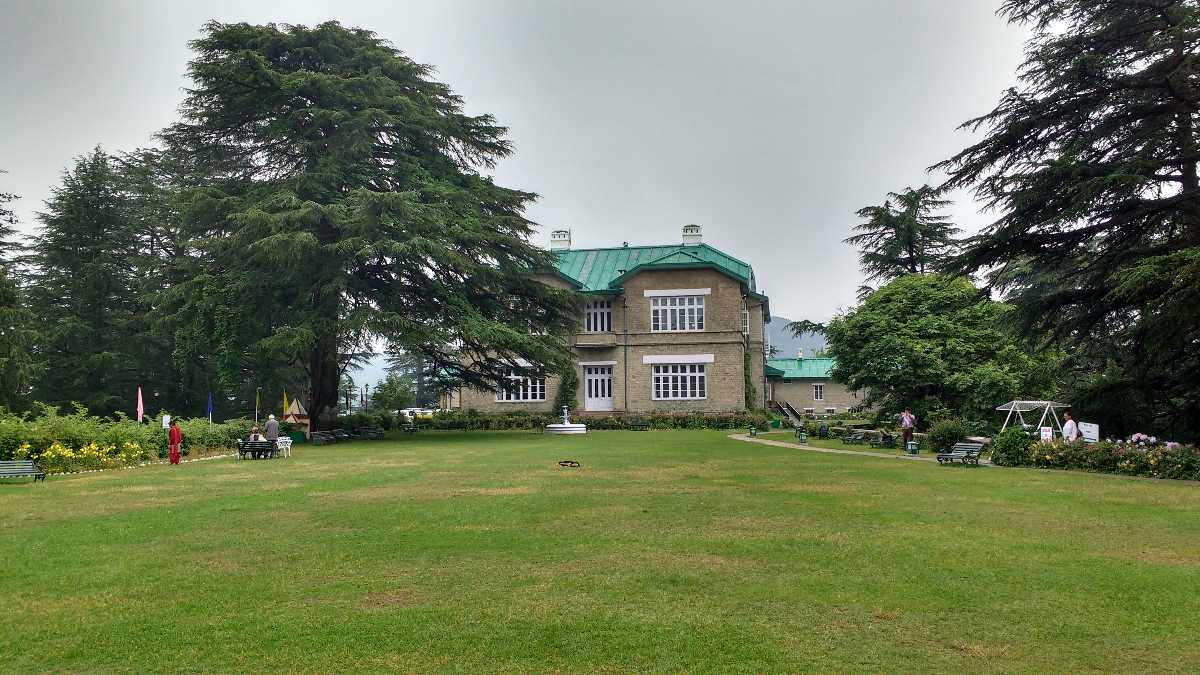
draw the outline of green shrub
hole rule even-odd
[[[373,426],[387,431],[400,426],[396,415],[389,411],[383,410],[364,410],[340,417],[337,424],[342,428],[347,430],[367,426]]]
[[[590,416],[584,420],[590,430],[619,430],[628,428],[630,419],[639,418],[655,429],[710,429],[743,430],[752,425],[764,430],[770,421],[764,413],[698,413]],[[422,421],[428,428],[442,430],[489,430],[493,431],[516,430],[538,430],[548,424],[561,422],[561,417],[550,413],[522,412],[490,414],[469,410],[465,412],[439,412],[430,420]]]
[[[999,458],[993,448],[993,462],[1007,466],[1026,466],[1120,474],[1154,478],[1200,480],[1200,451],[1195,446],[1172,443],[1142,443],[1106,441],[1092,444],[1063,442],[1060,438],[1053,441],[1030,441],[1024,454],[1010,450],[1002,450]],[[1010,435],[1007,431],[997,436],[997,446]],[[1010,443],[1015,447],[1016,441]]]
[[[991,449],[991,462],[1001,466],[1022,466],[1031,463],[1029,450],[1035,440],[1019,427],[1010,427],[994,437]]]
[[[944,452],[948,450],[955,444],[965,439],[969,432],[967,425],[963,421],[956,419],[945,419],[933,425],[928,434],[929,445],[931,450],[937,452]]]
[[[166,431],[158,424],[140,424],[119,413],[115,419],[95,417],[82,408],[64,416],[53,407],[37,406],[33,414],[20,416],[10,414],[0,415],[0,459],[29,458],[39,462],[50,472],[59,472],[118,467],[138,463],[167,455]],[[219,424],[209,423],[207,419],[177,420],[184,435],[183,454],[218,451],[233,448],[237,439],[247,436],[252,423],[246,420],[234,420]]]

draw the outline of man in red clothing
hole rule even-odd
[[[171,420],[169,427],[168,437],[169,453],[169,464],[176,465],[180,463],[181,447],[183,437],[182,432],[175,420]]]

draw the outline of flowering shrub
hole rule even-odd
[[[1004,466],[1030,466],[1048,468],[1070,469],[1158,478],[1200,480],[1200,450],[1193,446],[1170,442],[1159,442],[1157,438],[1136,433],[1127,441],[1106,440],[1098,443],[1066,443],[1061,440],[1030,442],[1023,451],[1015,444],[1009,444],[997,455],[1003,433],[997,440],[997,445],[993,452],[993,462]]]
[[[167,454],[166,432],[158,424],[141,424],[120,415],[114,420],[89,415],[86,409],[80,408],[70,415],[63,415],[53,408],[42,406],[35,415],[0,414],[0,459],[34,459],[49,473],[114,468],[138,464]],[[233,447],[237,439],[247,436],[251,423],[245,420],[236,420],[220,424],[211,424],[205,419],[179,420],[184,437],[183,453],[222,451]]]

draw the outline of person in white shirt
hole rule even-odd
[[[1077,424],[1073,418],[1073,413],[1069,410],[1063,413],[1066,421],[1063,426],[1063,435],[1066,442],[1071,443],[1075,442],[1082,437]]]

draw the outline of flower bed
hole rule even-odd
[[[992,455],[992,463],[1003,466],[1023,466],[1079,470],[1158,478],[1200,480],[1200,450],[1194,446],[1162,441],[1143,434],[1136,434],[1128,440],[1107,440],[1097,443],[1066,443],[1062,440],[1046,441],[1022,440],[1023,434],[1006,432],[998,437]]]
[[[89,415],[85,408],[68,415],[61,415],[54,408],[42,407],[35,416],[0,415],[0,459],[31,459],[38,462],[49,474],[115,468],[140,464],[167,456],[166,431],[157,425],[139,424],[127,418],[108,419]],[[248,434],[251,423],[245,420],[236,420],[213,425],[203,418],[178,421],[184,435],[183,455],[204,455],[227,451],[235,447],[237,439]]]

